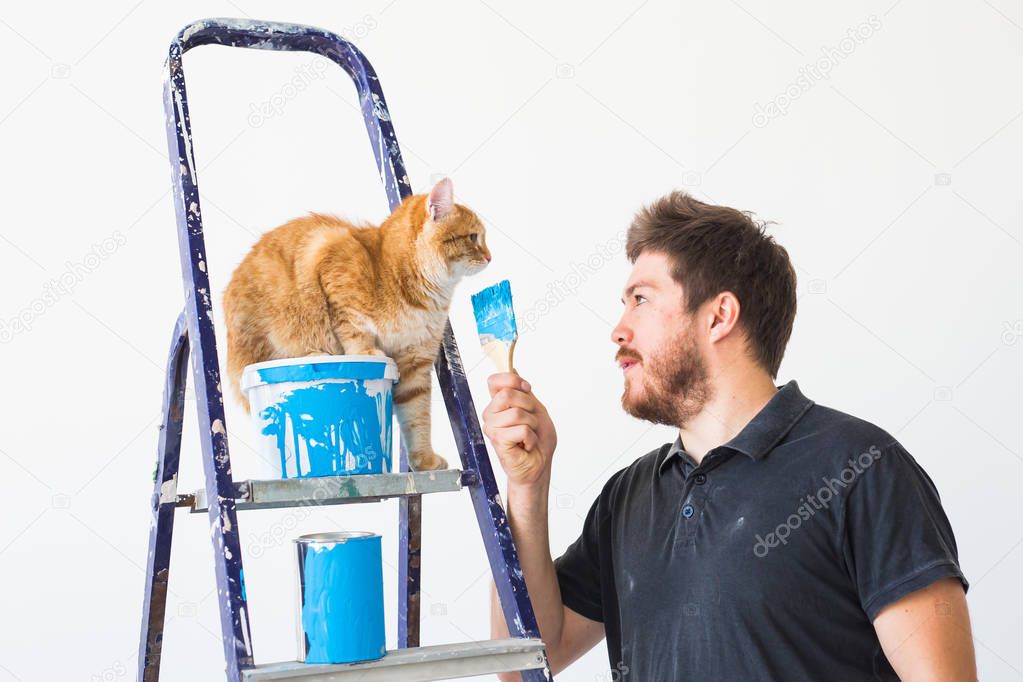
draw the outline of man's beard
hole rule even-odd
[[[670,345],[660,354],[644,359],[639,357],[634,351],[620,350],[617,357],[629,357],[642,360],[643,390],[641,397],[630,400],[628,377],[621,401],[623,409],[633,417],[654,423],[682,427],[702,410],[712,393],[706,367],[691,333],[687,332],[675,343]]]

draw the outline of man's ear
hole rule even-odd
[[[453,188],[452,181],[448,178],[443,178],[434,185],[430,192],[426,202],[426,211],[429,218],[434,221],[438,221],[442,220],[451,214],[454,206],[453,197]]]
[[[710,311],[713,316],[710,329],[711,341],[721,340],[731,332],[738,322],[740,311],[740,304],[738,299],[731,291],[725,291],[718,294],[714,299]]]

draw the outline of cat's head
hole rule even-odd
[[[425,197],[423,223],[418,246],[422,255],[428,255],[437,269],[446,271],[447,276],[456,280],[466,275],[473,275],[483,270],[491,260],[491,254],[486,243],[486,231],[482,222],[474,212],[462,205],[454,203],[451,179],[445,178],[437,183]]]

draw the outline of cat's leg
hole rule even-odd
[[[357,325],[349,319],[344,319],[337,326],[334,332],[342,347],[343,354],[354,355],[365,355],[384,356],[387,354],[378,348],[376,340],[376,334],[362,326]]]
[[[410,467],[416,471],[444,469],[448,466],[447,461],[433,450],[431,440],[431,369],[433,361],[429,359],[419,359],[411,362],[399,363],[401,378],[394,388],[393,397],[395,411],[404,441],[408,450]]]
[[[342,344],[337,337],[333,329],[328,326],[323,330],[319,344],[312,344],[306,349],[305,356],[327,356],[340,355],[344,353]]]

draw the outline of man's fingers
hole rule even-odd
[[[509,388],[503,388],[493,395],[491,401],[485,410],[487,414],[495,414],[511,408],[516,408],[533,413],[537,412],[538,402],[532,394]]]
[[[489,429],[492,434],[491,439],[494,443],[499,455],[503,451],[510,451],[515,450],[521,443],[525,450],[531,450],[535,447],[537,440],[535,432],[528,426],[522,424],[513,426],[496,428]]]
[[[530,451],[535,450],[538,444],[538,438],[534,429],[530,429],[526,436],[523,438],[522,444],[525,450]]]
[[[512,372],[494,373],[488,377],[488,389],[492,398],[499,390],[507,388],[522,391],[530,391],[530,385],[516,373]]]
[[[486,416],[485,420],[488,426],[492,428],[504,428],[523,424],[535,430],[538,428],[538,419],[536,415],[522,408],[516,407],[511,407]]]
[[[501,457],[503,465],[508,464],[507,460],[521,458],[536,450],[539,444],[538,432],[541,418],[545,418],[546,411],[532,393],[530,385],[515,372],[494,373],[488,377],[488,387],[491,397],[491,401],[483,412],[484,432],[491,441]]]

